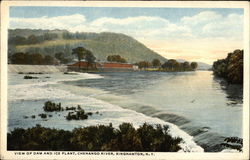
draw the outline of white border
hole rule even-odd
[[[249,159],[249,41],[249,2],[217,1],[195,1],[148,1],[81,1],[15,1],[5,1],[1,3],[1,148],[1,159],[70,159],[120,159],[118,160],[127,159],[197,159],[230,159],[234,160],[239,159]],[[243,129],[243,136],[244,142],[243,153],[171,153],[155,152],[155,156],[151,157],[133,156],[61,156],[15,156],[14,152],[6,151],[7,127],[7,58],[7,35],[9,11],[9,6],[75,6],[79,7],[83,6],[88,7],[94,6],[95,7],[158,7],[193,8],[244,8],[244,86]]]

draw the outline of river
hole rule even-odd
[[[225,137],[242,137],[242,86],[238,85],[232,85],[228,86],[225,81],[214,77],[211,71],[197,71],[195,72],[112,72],[90,74],[85,74],[85,76],[56,74],[40,75],[38,80],[23,80],[23,75],[13,74],[9,74],[9,120],[8,126],[10,130],[16,127],[21,127],[25,128],[33,126],[38,123],[48,127],[53,127],[65,129],[71,129],[75,127],[97,124],[105,124],[112,123],[117,126],[122,122],[132,122],[135,126],[146,122],[154,124],[166,122],[174,125],[189,134],[193,141],[199,145],[206,151],[214,152],[223,150],[220,144],[223,142]],[[63,104],[83,104],[87,110],[94,111],[98,110],[102,114],[98,115],[93,115],[92,118],[84,122],[69,122],[65,120],[64,115],[55,115],[51,118],[46,120],[39,119],[23,118],[24,115],[30,115],[42,112],[42,105],[45,100],[59,101]]]

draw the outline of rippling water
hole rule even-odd
[[[103,79],[93,79],[65,82],[67,84],[74,85],[80,87],[85,87],[94,88],[106,91],[106,93],[95,95],[94,97],[117,105],[143,113],[149,116],[156,117],[175,124],[186,131],[191,135],[195,136],[195,140],[208,150],[216,150],[218,146],[215,146],[223,141],[225,137],[233,136],[242,137],[242,85],[227,85],[226,82],[213,76],[212,72],[208,71],[198,71],[196,72],[178,72],[174,73],[152,72],[102,73]]]
[[[158,123],[169,122],[178,126],[190,135],[194,137],[195,142],[202,146],[207,151],[220,151],[221,149],[219,144],[222,143],[225,137],[233,136],[242,137],[242,86],[238,85],[232,85],[228,86],[223,80],[215,78],[210,71],[198,71],[194,72],[177,72],[173,73],[167,72],[126,72],[73,75],[54,74],[46,75],[38,75],[40,79],[34,80],[24,80],[22,75],[13,74],[9,75],[9,86],[8,91],[9,107],[9,120],[8,126],[10,130],[16,127],[31,127],[38,123],[45,126],[66,129],[71,129],[75,127],[92,125],[93,124],[103,124],[114,123],[114,125],[118,125],[123,122],[130,122],[135,125],[139,125],[145,122],[153,123]],[[40,119],[23,118],[24,115],[36,115],[42,112],[43,103],[47,100],[52,100],[56,102],[60,102],[64,105],[82,104],[87,111],[99,111],[102,115],[94,115],[84,122],[78,121],[70,122],[65,120],[66,113],[53,113],[52,118],[44,120]]]

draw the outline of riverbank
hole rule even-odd
[[[59,151],[63,150],[68,151],[136,151],[159,152],[177,152],[181,150],[180,143],[183,140],[179,137],[174,138],[169,135],[169,128],[167,125],[163,126],[159,125],[150,125],[145,123],[138,128],[134,128],[132,124],[128,123],[124,123],[120,124],[118,128],[114,128],[111,123],[108,126],[104,125],[90,126],[82,128],[76,128],[72,131],[68,131],[56,129],[46,128],[38,125],[34,127],[27,129],[16,129],[8,134],[8,144],[7,150],[40,150]]]

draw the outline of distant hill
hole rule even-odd
[[[211,70],[212,69],[212,65],[205,63],[201,62],[197,62],[198,66],[197,70]],[[181,59],[177,59],[177,61],[182,63],[186,61],[186,60]]]
[[[201,70],[211,70],[212,69],[212,65],[205,63],[201,62],[197,62],[198,64],[198,68],[196,69]]]
[[[141,61],[151,61],[156,58],[165,63],[166,59],[160,55],[133,38],[129,36],[122,34],[105,32],[101,33],[91,33],[87,32],[79,33],[71,33],[65,30],[42,30],[20,29],[10,29],[9,32],[9,54],[12,54],[18,52],[41,53],[42,54],[54,56],[55,53],[59,52],[63,52],[66,57],[72,57],[71,53],[73,48],[81,46],[93,52],[97,59],[98,60],[106,60],[108,55],[120,55],[125,58],[128,62],[133,63]]]

